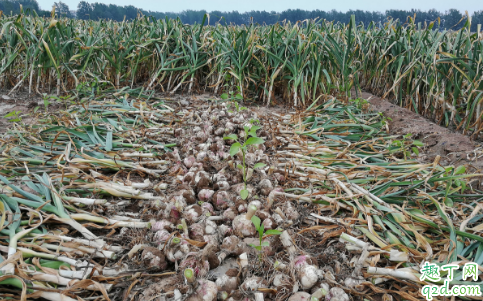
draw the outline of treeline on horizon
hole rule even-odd
[[[441,29],[448,29],[457,30],[463,27],[465,23],[466,15],[455,8],[442,12],[432,9],[427,11],[415,10],[388,10],[383,13],[358,10],[350,10],[346,12],[315,10],[310,11],[298,9],[289,9],[282,12],[252,11],[241,13],[234,11],[229,12],[215,11],[208,12],[204,10],[186,10],[179,13],[148,11],[139,9],[134,6],[119,6],[114,4],[92,3],[81,1],[75,11],[62,2],[54,2],[57,15],[85,20],[91,20],[108,19],[118,21],[131,20],[137,17],[139,13],[159,19],[170,18],[180,18],[183,23],[188,24],[201,23],[204,15],[209,12],[212,24],[216,22],[239,25],[252,23],[265,24],[273,24],[283,21],[297,22],[307,19],[322,19],[344,23],[348,23],[351,15],[355,15],[356,21],[368,24],[372,21],[376,23],[385,23],[388,18],[397,19],[404,23],[408,17],[416,16],[416,22],[431,22],[440,19],[439,25]],[[7,15],[20,13],[20,4],[25,12],[34,11],[40,16],[50,16],[50,11],[41,10],[36,0],[0,0],[0,11]],[[472,21],[472,31],[477,31],[477,24],[483,24],[483,10],[476,11],[471,15]]]

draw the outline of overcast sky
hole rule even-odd
[[[470,14],[477,10],[483,10],[483,0],[407,0],[402,1],[388,0],[323,0],[176,0],[178,1],[169,0],[87,0],[88,3],[100,2],[108,4],[126,5],[130,5],[147,10],[165,12],[178,12],[189,9],[196,10],[204,9],[208,11],[218,10],[225,11],[237,10],[241,12],[253,10],[280,11],[288,9],[298,9],[312,10],[317,9],[326,11],[334,9],[341,11],[346,11],[350,9],[358,9],[372,11],[384,11],[390,9],[403,9],[408,10],[414,8],[416,9],[427,10],[434,8],[440,11],[444,11],[451,8],[455,8],[463,12],[467,9]],[[37,0],[42,9],[50,9],[56,0]],[[80,0],[63,0],[70,8],[71,10],[75,10]]]

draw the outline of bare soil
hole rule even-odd
[[[414,139],[422,140],[425,144],[425,149],[419,158],[420,162],[429,163],[433,162],[438,155],[441,157],[440,165],[465,165],[473,169],[472,172],[478,172],[483,170],[483,144],[473,141],[467,136],[463,134],[455,132],[447,128],[440,126],[416,113],[409,110],[393,104],[387,100],[381,98],[366,92],[362,92],[362,98],[368,100],[373,111],[382,112],[386,117],[390,118],[389,127],[391,134],[404,135],[410,133]]]
[[[7,96],[7,91],[0,90],[0,133],[4,133],[12,123],[8,120],[12,118],[5,118],[5,115],[13,111],[19,111],[19,115],[22,119],[25,124],[30,124],[34,123],[33,113],[36,107],[39,106],[39,109],[43,108],[43,101],[41,97],[34,95],[30,95],[27,93],[21,92],[14,95]]]

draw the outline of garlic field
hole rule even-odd
[[[31,110],[28,123],[17,117],[0,137],[0,298],[7,300],[231,300],[347,301],[352,300],[423,300],[422,285],[439,283],[420,279],[420,267],[427,261],[441,266],[446,264],[483,263],[482,192],[475,184],[483,175],[464,166],[441,166],[439,157],[429,164],[417,161],[425,145],[409,136],[390,135],[388,119],[361,100],[349,101],[361,87],[373,87],[396,97],[402,104],[443,122],[462,125],[477,138],[479,130],[481,67],[476,58],[481,56],[481,37],[468,31],[445,33],[419,28],[417,24],[395,28],[391,22],[380,28],[357,27],[354,19],[348,26],[323,22],[264,26],[185,26],[177,21],[140,18],[133,22],[60,20],[22,16],[0,18],[0,84],[6,93],[57,94],[43,98],[62,103],[53,109],[41,108]],[[458,270],[449,285],[483,284],[464,280]],[[434,98],[453,99],[452,106],[440,105]],[[451,82],[453,95],[444,94]],[[466,59],[451,53],[465,51]],[[282,101],[284,105],[273,105],[276,96]],[[435,42],[441,49],[425,49]],[[467,111],[455,109],[465,103]]]
[[[483,68],[482,62],[483,42],[481,26],[477,26],[477,32],[471,32],[471,19],[458,31],[439,31],[439,20],[423,21],[411,16],[404,25],[394,19],[384,24],[357,24],[354,15],[348,25],[320,20],[306,20],[293,25],[289,22],[267,26],[254,24],[241,26],[221,25],[206,15],[201,24],[190,26],[182,24],[180,20],[164,19],[158,20],[143,15],[131,22],[127,22],[57,19],[53,10],[51,19],[21,14],[14,16],[0,15],[0,87],[12,93],[22,88],[32,93],[62,94],[75,89],[80,97],[99,86],[118,87],[144,85],[148,89],[156,89],[171,93],[185,91],[189,93],[208,92],[220,94],[225,85],[240,87],[242,95],[263,103],[273,103],[275,95],[280,95],[286,103],[308,105],[322,95],[338,94],[344,97],[358,97],[357,91],[362,88],[380,96],[390,97],[399,105],[410,109],[445,126],[451,126],[470,134],[475,138],[481,137],[482,130]]]

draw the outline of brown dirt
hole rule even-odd
[[[373,111],[381,112],[387,117],[393,120],[389,122],[389,129],[391,134],[404,135],[410,133],[414,139],[422,140],[425,144],[424,152],[419,156],[420,162],[429,163],[433,162],[438,155],[442,158],[440,162],[443,165],[465,165],[473,168],[472,172],[483,171],[483,145],[478,145],[476,141],[471,141],[469,137],[463,134],[454,132],[447,128],[442,127],[416,113],[393,104],[386,100],[369,93],[363,91],[362,98],[368,100]]]
[[[13,95],[7,96],[8,91],[0,90],[0,133],[4,133],[11,124],[11,123],[8,119],[12,118],[4,118],[4,116],[13,111],[20,111],[19,116],[22,118],[22,122],[29,125],[34,123],[35,119],[33,117],[35,108],[39,105],[39,110],[44,110],[43,101],[41,97],[34,95],[28,95],[28,93],[21,92]],[[7,97],[9,99],[4,99],[3,97]],[[53,109],[52,107],[49,108]]]

